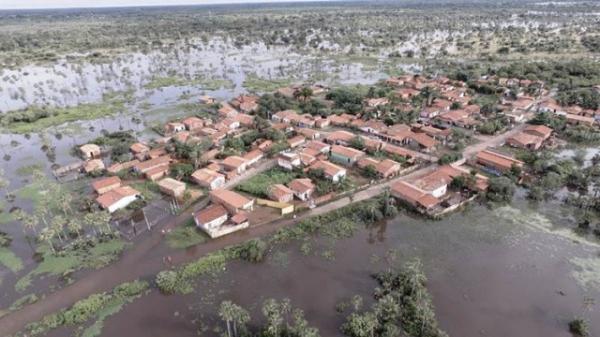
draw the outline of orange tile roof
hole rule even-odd
[[[293,191],[284,185],[282,184],[273,184],[269,189],[269,196],[277,200],[280,200],[286,197],[292,196],[293,195]]]
[[[104,209],[108,208],[117,202],[126,197],[133,196],[141,193],[129,186],[122,186],[111,190],[99,196],[96,200]]]
[[[115,185],[118,187],[121,183],[121,179],[116,176],[112,176],[114,177],[110,177],[97,180],[92,183],[92,185],[93,189],[97,192],[107,187]]]
[[[223,165],[229,167],[238,168],[240,167],[246,163],[246,161],[244,158],[237,156],[230,156],[226,158],[222,161],[222,163]]]
[[[235,192],[223,189],[218,189],[210,192],[211,199],[232,206],[233,208],[240,209],[245,207],[249,203],[253,201]]]
[[[477,160],[486,164],[490,164],[495,167],[503,170],[507,170],[511,169],[513,164],[518,166],[522,166],[523,162],[513,158],[487,150],[479,152],[476,156]]]
[[[357,150],[356,149],[338,145],[333,145],[331,149],[331,153],[334,154],[340,155],[344,157],[354,159],[359,159],[357,158],[365,155],[365,153],[364,152]]]
[[[170,156],[166,155],[168,156],[162,156],[142,162],[139,163],[134,166],[134,169],[140,172],[144,173],[147,171],[156,167],[169,164],[171,160]]]
[[[300,178],[299,179],[295,179],[291,181],[288,185],[290,189],[298,193],[304,193],[314,189],[315,187],[310,178]]]
[[[224,175],[207,168],[201,168],[203,169],[196,170],[191,176],[193,179],[199,182],[203,182],[209,184],[220,177],[224,177]]]
[[[311,169],[322,169],[327,176],[332,177],[341,172],[345,172],[345,169],[338,166],[328,161],[323,160],[319,160],[314,163],[311,167]]]
[[[227,210],[223,206],[219,204],[212,204],[206,208],[195,213],[195,218],[199,224],[205,224],[211,222],[224,216],[227,216],[228,214]]]

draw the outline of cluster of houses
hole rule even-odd
[[[287,170],[321,171],[324,178],[336,183],[343,181],[351,169],[369,170],[380,179],[389,179],[402,174],[404,168],[427,156],[452,140],[452,127],[475,129],[485,120],[479,105],[475,104],[466,83],[442,77],[428,78],[416,75],[406,75],[387,79],[386,83],[401,102],[394,107],[402,111],[413,111],[412,98],[434,92],[420,111],[418,123],[388,125],[378,118],[364,120],[359,116],[345,113],[325,117],[299,113],[293,110],[283,110],[270,115],[271,127],[292,136],[287,137],[287,149],[278,153],[276,157],[277,166]],[[85,144],[78,148],[85,161],[81,167],[85,173],[105,171],[112,176],[95,180],[92,184],[98,205],[112,213],[127,206],[141,197],[141,193],[121,181],[117,174],[123,171],[130,171],[157,184],[161,192],[173,198],[181,198],[187,191],[186,183],[169,177],[172,166],[179,161],[167,151],[168,143],[175,142],[191,144],[209,141],[213,146],[200,157],[202,165],[191,174],[189,182],[209,191],[210,206],[194,214],[195,224],[214,238],[249,226],[249,214],[257,201],[226,189],[227,183],[261,161],[274,145],[271,140],[259,139],[243,154],[222,157],[221,146],[226,137],[237,137],[254,126],[254,113],[259,109],[258,96],[242,94],[228,102],[219,103],[213,98],[204,95],[199,100],[205,104],[219,104],[216,116],[212,118],[189,117],[164,124],[162,137],[153,140],[152,144],[138,142],[130,145],[131,160],[106,166],[102,159],[103,149],[96,144]],[[498,106],[513,123],[522,123],[530,112],[537,111],[564,115],[570,124],[597,125],[599,112],[574,106],[563,107],[550,97],[542,82],[492,77],[479,79],[476,84],[504,88],[502,103]],[[487,187],[487,178],[457,164],[440,166],[432,172],[411,182],[403,181],[395,183],[392,188],[393,195],[418,209],[428,213],[454,207],[461,202],[460,193],[452,192],[447,187],[458,176],[468,177],[473,182],[468,188],[474,192],[484,191]],[[271,202],[290,203],[295,199],[310,201],[313,197],[316,182],[308,178],[298,178],[286,184],[272,184],[267,193]],[[520,132],[508,138],[505,144],[514,147],[536,151],[552,140],[552,129],[539,125],[528,125]],[[493,174],[507,173],[516,166],[522,167],[523,163],[508,155],[486,149],[476,154],[469,164]],[[393,103],[388,97],[364,99],[364,111],[377,116],[381,108]],[[306,94],[303,86],[290,86],[276,91],[287,97],[299,98]],[[311,87],[311,94],[316,95],[326,92],[327,88],[317,85]],[[538,101],[529,94],[544,97]]]

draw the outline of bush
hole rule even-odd
[[[503,177],[494,177],[489,180],[489,185],[488,190],[486,194],[486,198],[491,201],[498,202],[509,202],[511,199],[515,191],[515,186],[513,182],[507,177],[501,176]]]
[[[263,261],[268,247],[267,243],[260,239],[254,239],[246,242],[238,246],[236,250],[240,258],[249,262],[257,263]]]
[[[462,158],[462,154],[458,152],[455,152],[451,153],[443,154],[438,160],[438,164],[443,165],[449,164],[456,161],[460,160]]]
[[[160,291],[166,294],[171,294],[176,292],[178,287],[178,276],[176,271],[169,270],[159,272],[156,278],[156,283]]]
[[[589,336],[589,330],[587,322],[585,320],[577,318],[569,322],[569,331],[574,335],[578,337],[584,337]]]

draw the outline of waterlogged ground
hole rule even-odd
[[[195,93],[206,90],[218,98],[224,98],[244,91],[243,82],[257,78],[266,79],[309,80],[327,83],[361,83],[381,77],[376,56],[366,64],[355,62],[344,62],[333,56],[300,54],[287,47],[268,47],[260,42],[238,48],[228,42],[216,38],[205,43],[198,41],[185,45],[172,45],[161,50],[123,54],[101,62],[75,61],[65,58],[52,65],[32,65],[13,70],[5,69],[0,72],[0,112],[22,109],[32,106],[70,106],[101,101],[105,94],[133,89],[138,98],[145,96],[150,103],[157,102],[163,103],[165,94],[154,98],[149,91],[165,84],[174,84],[178,87]],[[401,64],[395,66],[395,70],[419,70],[419,65]]]
[[[233,300],[252,311],[255,317],[260,317],[260,305],[265,298],[290,298],[294,306],[303,309],[309,321],[320,329],[322,336],[340,336],[339,328],[348,312],[341,314],[335,311],[336,305],[356,294],[363,296],[367,306],[375,283],[368,275],[390,264],[398,264],[414,257],[422,258],[429,280],[429,285],[441,326],[452,336],[569,336],[567,324],[574,316],[597,317],[599,309],[592,304],[600,296],[600,247],[597,242],[585,240],[572,234],[569,216],[555,204],[532,205],[518,196],[513,205],[492,209],[478,204],[440,221],[429,221],[403,214],[393,220],[362,230],[350,239],[335,241],[328,239],[310,240],[310,249],[300,250],[299,243],[278,247],[269,253],[267,261],[257,265],[241,262],[231,263],[220,276],[201,280],[194,295],[184,296],[164,296],[155,291],[127,306],[118,314],[106,320],[101,336],[115,336],[127,331],[127,336],[217,336],[216,327],[223,327],[215,313],[220,302],[225,299]],[[591,335],[600,335],[600,325],[597,321],[589,323]],[[55,331],[51,336],[65,336],[66,331]]]

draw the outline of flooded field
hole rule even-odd
[[[290,298],[293,306],[302,309],[310,323],[317,326],[323,336],[342,336],[339,327],[348,313],[336,313],[336,305],[358,294],[364,298],[366,306],[370,305],[372,291],[377,283],[369,276],[391,264],[399,264],[416,256],[423,260],[441,327],[452,336],[568,336],[567,323],[575,316],[597,317],[598,308],[588,303],[600,295],[598,256],[600,244],[564,234],[570,224],[557,205],[530,205],[518,196],[515,205],[492,209],[477,205],[441,221],[428,221],[405,215],[361,231],[351,239],[336,241],[318,239],[311,243],[312,248],[308,254],[301,253],[297,244],[281,246],[270,252],[266,262],[259,264],[234,262],[220,276],[201,280],[194,294],[186,296],[165,296],[155,291],[127,306],[119,313],[106,321],[102,336],[114,336],[125,330],[131,336],[217,336],[214,327],[224,328],[216,313],[221,300],[231,300],[250,310],[256,320],[261,317],[260,306],[266,298]],[[600,333],[598,322],[591,320],[590,333],[595,336]],[[55,332],[50,336],[64,336],[65,330]]]
[[[309,81],[332,84],[369,84],[386,77],[384,66],[359,60],[319,57],[295,53],[288,48],[272,48],[259,44],[237,48],[228,42],[216,39],[206,43],[198,42],[196,47],[167,48],[146,53],[123,54],[106,63],[94,62],[71,62],[68,57],[53,65],[30,65],[17,70],[4,69],[0,81],[0,113],[35,106],[55,106],[62,107],[101,102],[105,96],[117,92],[131,91],[131,98],[120,113],[105,117],[62,124],[29,134],[10,133],[6,130],[0,133],[0,159],[3,176],[11,184],[0,191],[0,226],[13,240],[10,249],[23,266],[17,271],[0,268],[0,309],[4,309],[23,296],[34,293],[39,296],[64,285],[53,277],[34,281],[33,286],[26,292],[15,291],[15,282],[37,267],[33,245],[29,245],[24,229],[9,213],[17,208],[32,212],[36,191],[31,189],[31,171],[41,170],[52,179],[52,169],[81,160],[73,152],[74,147],[100,136],[105,132],[133,131],[138,139],[148,140],[157,136],[151,126],[194,113],[185,109],[185,103],[197,103],[197,96],[204,94],[223,100],[228,100],[242,93],[259,89],[261,82],[278,81],[289,84],[304,81]],[[418,64],[396,64],[396,69],[419,70]],[[81,185],[85,186],[86,179],[82,179]],[[326,73],[331,74],[326,78],[322,75]]]

